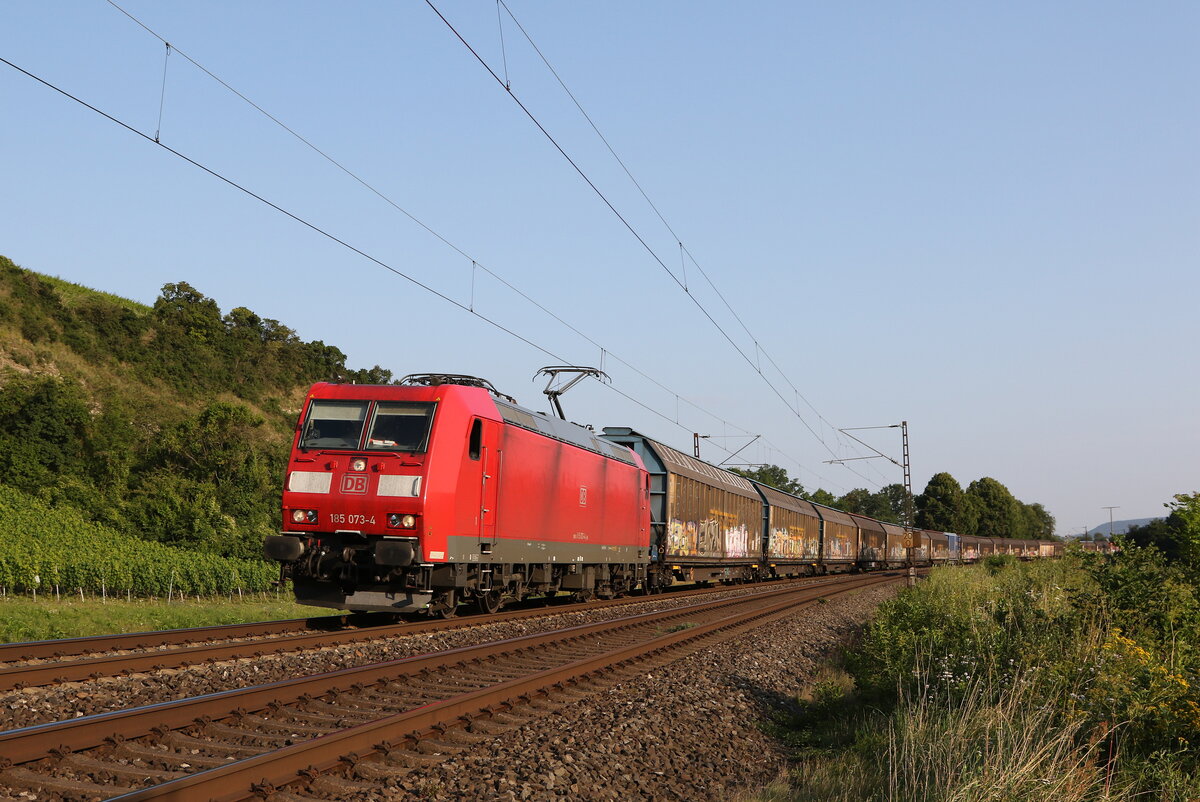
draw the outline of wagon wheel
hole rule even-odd
[[[478,606],[480,612],[484,614],[492,614],[497,612],[502,605],[502,598],[499,590],[493,589],[479,594],[476,599]]]

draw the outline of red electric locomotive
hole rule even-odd
[[[649,476],[640,458],[628,448],[596,437],[589,429],[522,408],[482,380],[471,377],[424,374],[406,377],[399,385],[316,384],[311,388],[297,424],[283,495],[284,533],[267,538],[266,555],[281,562],[300,603],[353,610],[424,611],[453,616],[460,601],[473,601],[486,612],[531,593],[569,592],[581,598],[608,597],[645,586],[650,546]]]

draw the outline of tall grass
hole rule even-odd
[[[1200,632],[1176,627],[1158,638],[1153,627],[1138,627],[1136,609],[1155,605],[1146,598],[1126,609],[1105,604],[1094,591],[1123,567],[1063,562],[935,572],[928,582],[885,605],[860,642],[845,656],[843,674],[831,673],[799,696],[800,713],[770,728],[796,749],[797,763],[787,784],[770,789],[762,798],[791,801],[976,802],[1154,800],[1200,800],[1195,743],[1200,743],[1200,719],[1194,685],[1196,664],[1186,660]],[[1170,575],[1152,576],[1162,566],[1127,558],[1146,593],[1174,598],[1173,623],[1194,621],[1194,610]]]
[[[1093,799],[1103,780],[1096,758],[1097,742],[1086,744],[1086,721],[1082,718],[1064,718],[1056,705],[1047,703],[1044,684],[1032,678],[1017,676],[1001,684],[992,676],[970,681],[965,693],[951,704],[950,698],[902,691],[900,706],[904,714],[890,717],[888,730],[886,791],[888,799],[961,801],[1048,798],[1070,802]]]
[[[890,800],[896,802],[1014,802],[1018,800],[1049,799],[1077,802],[1104,799],[1104,770],[1099,767],[1098,742],[1086,743],[1083,719],[1065,720],[1047,704],[1035,684],[1023,682],[998,689],[987,679],[972,682],[968,693],[955,703],[928,694],[914,695],[904,690],[897,715],[869,715],[859,722],[858,740],[852,750],[830,756],[811,755],[802,761],[794,776],[794,800]]]
[[[139,315],[148,315],[152,310],[150,306],[110,293],[97,290],[50,275],[38,275],[42,280],[53,287],[64,306],[74,308],[86,303],[100,301],[126,309]]]

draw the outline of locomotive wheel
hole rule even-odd
[[[433,614],[443,619],[449,619],[454,618],[457,614],[458,599],[455,590],[448,590],[439,600],[434,609]]]
[[[484,614],[492,614],[497,612],[502,605],[502,597],[499,590],[494,589],[480,593],[476,599],[480,612]]]

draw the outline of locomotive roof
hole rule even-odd
[[[574,423],[523,408],[497,398],[492,398],[501,416],[508,423],[537,432],[549,437],[631,464],[636,464],[633,454],[628,448],[598,437],[592,430]]]
[[[336,383],[316,383],[310,390],[309,397],[346,399],[385,400],[395,397],[396,391],[423,394],[433,401],[439,394],[449,391],[486,394],[495,405],[502,419],[512,424],[631,465],[638,465],[629,448],[600,438],[586,427],[526,409],[495,394],[488,387],[452,382],[441,384],[412,383],[405,385],[377,385]]]

